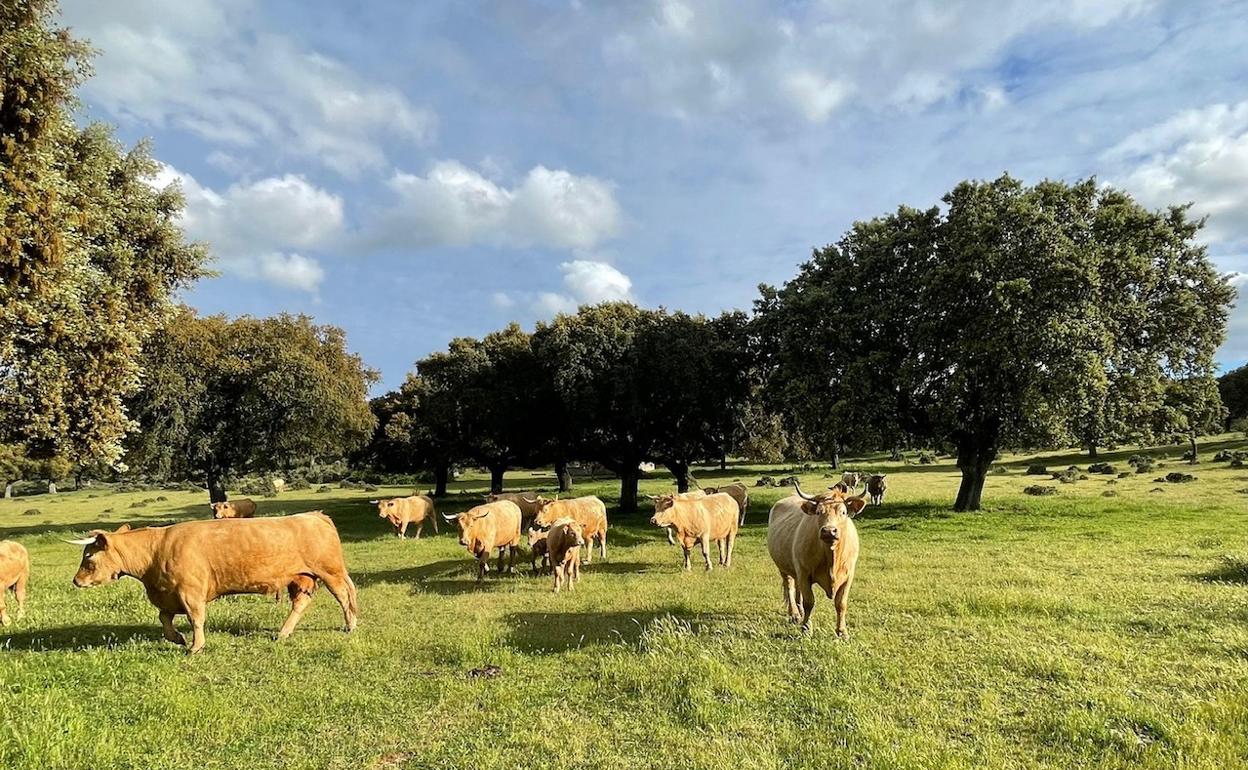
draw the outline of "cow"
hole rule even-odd
[[[17,605],[17,616],[19,620],[24,616],[26,592],[30,568],[28,551],[22,545],[14,541],[0,541],[0,625],[7,626],[11,623],[5,601],[5,594],[11,590]]]
[[[547,536],[548,552],[554,575],[553,593],[558,593],[565,582],[568,589],[573,591],[580,575],[580,550],[587,542],[583,534],[582,524],[571,518],[562,518],[552,523]]]
[[[540,507],[540,497],[535,494],[514,492],[512,493],[492,493],[486,496],[485,502],[495,502],[499,500],[509,500],[517,505],[521,509],[522,526],[527,528],[534,520]]]
[[[205,643],[204,625],[207,604],[221,596],[247,593],[274,594],[286,587],[293,607],[275,638],[283,639],[291,635],[310,602],[318,580],[323,582],[342,608],[347,633],[356,630],[358,614],[357,590],[347,571],[337,528],[321,510],[280,517],[183,522],[166,526],[131,529],[127,524],[113,532],[93,529],[86,538],[66,542],[84,546],[82,561],[73,583],[78,589],[104,585],[123,577],[133,577],[143,582],[149,601],[157,608],[166,640],[187,647],[188,655],[201,652]],[[179,614],[189,617],[194,634],[190,646],[173,624]]]
[[[749,495],[747,487],[738,481],[732,484],[719,487],[708,487],[704,489],[707,495],[713,494],[724,493],[729,495],[737,502],[739,509],[739,519],[738,526],[744,526],[745,522],[745,517],[749,504]]]
[[[719,493],[700,498],[680,498],[674,495],[661,495],[655,499],[655,513],[651,520],[652,525],[673,528],[684,553],[684,570],[690,570],[690,552],[695,543],[700,543],[706,571],[712,570],[710,555],[710,541],[716,541],[720,565],[731,567],[733,549],[738,529],[738,504],[729,494]]]
[[[416,524],[415,538],[420,539],[425,521],[430,520],[433,525],[434,534],[439,534],[434,500],[428,495],[413,495],[407,497],[375,500],[369,502],[378,506],[379,517],[388,520],[395,529],[399,538],[404,540],[407,527],[412,523]]]
[[[583,536],[587,546],[585,554],[585,564],[592,562],[593,540],[598,539],[601,558],[606,559],[606,540],[608,524],[605,504],[595,495],[577,498],[561,500],[551,500],[539,497],[540,505],[535,521],[538,527],[548,527],[561,518],[573,518],[583,527]]]
[[[256,511],[256,503],[247,497],[236,500],[210,503],[214,519],[253,518]]]
[[[888,485],[886,479],[886,474],[877,474],[869,477],[866,482],[867,490],[872,504],[877,505],[882,504]]]
[[[473,507],[465,512],[451,516],[442,513],[443,518],[456,524],[459,528],[460,536],[459,541],[478,562],[478,580],[482,580],[489,571],[489,560],[491,552],[498,550],[498,572],[503,573],[503,558],[505,550],[509,556],[507,572],[514,572],[516,550],[520,544],[521,530],[520,526],[521,518],[519,507],[509,500],[500,500]]]
[[[848,489],[855,489],[865,480],[866,474],[854,471],[846,471],[842,473],[841,482]]]
[[[540,529],[528,528],[527,533],[527,540],[530,550],[531,565],[535,575],[544,573],[550,567],[547,537],[549,531]]]
[[[668,493],[677,499],[697,499],[705,497],[708,493],[707,491],[699,487],[699,488],[685,492],[680,492]],[[668,526],[666,530],[668,542],[671,546],[676,544],[676,539],[675,528]],[[655,500],[654,496],[644,495],[646,499]]]
[[[799,485],[795,485],[796,493],[777,502],[770,511],[767,538],[768,550],[781,575],[782,593],[790,619],[809,633],[814,605],[813,585],[818,585],[835,603],[837,619],[836,633],[840,637],[847,636],[846,619],[848,595],[854,576],[859,550],[859,539],[852,518],[867,505],[865,495],[850,497],[837,489],[814,496],[804,494]]]

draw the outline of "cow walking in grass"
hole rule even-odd
[[[185,522],[168,526],[131,529],[127,524],[113,532],[94,530],[85,538],[68,542],[84,546],[82,561],[73,582],[79,588],[101,586],[126,576],[143,582],[149,601],[157,608],[166,640],[186,646],[186,638],[174,628],[176,615],[186,615],[192,624],[193,638],[187,652],[199,653],[205,645],[204,627],[207,603],[227,594],[277,594],[285,587],[291,596],[292,610],[277,635],[278,640],[290,635],[310,603],[317,581],[323,582],[342,608],[347,633],[356,629],[358,613],[356,588],[347,572],[339,536],[333,522],[324,513],[318,511],[287,516],[258,519]]]
[[[731,567],[733,549],[738,529],[738,507],[736,501],[727,494],[718,493],[698,498],[680,498],[674,495],[663,495],[655,498],[655,513],[651,520],[654,525],[673,529],[684,554],[684,570],[691,570],[690,555],[695,544],[700,544],[706,571],[712,570],[710,555],[710,542],[717,543],[719,562],[724,567]]]
[[[606,539],[608,524],[605,504],[594,495],[570,499],[554,500],[539,498],[541,503],[535,522],[539,527],[550,527],[556,521],[563,518],[571,518],[581,524],[586,545],[584,556],[585,564],[592,562],[593,540],[598,539],[601,558],[606,559]]]
[[[398,537],[403,540],[408,527],[412,523],[416,524],[415,538],[420,539],[425,521],[431,521],[435,535],[439,533],[434,500],[429,495],[413,495],[406,497],[369,501],[378,506],[379,517],[388,521],[395,529]]]
[[[521,539],[521,513],[517,505],[509,500],[500,500],[474,507],[467,511],[453,516],[443,514],[444,518],[458,525],[460,536],[459,541],[478,562],[478,580],[483,580],[489,570],[489,560],[492,552],[498,551],[498,572],[504,573],[503,561],[505,551],[509,557],[507,572],[514,572],[515,555]]]
[[[573,590],[580,577],[580,552],[587,542],[583,535],[583,527],[572,518],[563,518],[552,523],[547,535],[548,552],[554,575],[553,592],[558,593],[565,584],[569,591]]]
[[[11,621],[6,606],[6,594],[12,590],[17,608],[17,615],[19,619],[24,615],[27,583],[29,578],[30,567],[29,556],[24,546],[14,541],[0,541],[0,625],[9,625]]]
[[[790,618],[808,632],[815,603],[813,587],[817,585],[835,602],[837,635],[843,637],[847,634],[846,618],[848,597],[859,553],[859,540],[852,518],[867,505],[865,495],[850,497],[838,489],[812,496],[804,494],[799,485],[795,484],[796,493],[779,501],[772,507],[769,518],[767,541],[769,552],[780,572],[783,598]]]
[[[885,474],[875,474],[868,478],[866,484],[866,490],[873,505],[879,505],[883,503],[888,486],[887,480]]]

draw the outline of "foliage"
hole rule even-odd
[[[1221,402],[1226,407],[1228,423],[1233,429],[1236,423],[1243,425],[1238,430],[1248,429],[1248,365],[1243,365],[1220,376],[1217,381]]]
[[[145,144],[124,151],[105,125],[75,126],[73,93],[87,73],[88,47],[54,25],[55,3],[50,0],[16,0],[0,7],[0,441],[23,445],[28,456],[117,460],[123,435],[130,427],[122,400],[138,386],[140,346],[169,314],[171,294],[201,275],[205,250],[185,243],[176,222],[183,205],[177,189],[156,189],[150,183],[159,168]]]

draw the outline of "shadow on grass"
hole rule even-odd
[[[597,645],[636,645],[647,627],[659,619],[672,618],[698,634],[707,622],[707,617],[680,607],[667,607],[659,610],[632,612],[522,612],[508,614],[504,619],[512,628],[503,641],[512,648],[526,654],[555,654],[574,649]]]
[[[1219,566],[1210,571],[1192,576],[1201,582],[1235,584],[1240,585],[1248,585],[1248,559],[1231,556],[1221,556]]]
[[[85,624],[23,630],[18,626],[10,626],[11,634],[0,630],[0,649],[16,652],[48,652],[96,649],[111,649],[133,641],[157,642],[179,652],[183,649],[165,640],[153,608],[153,622],[149,624]],[[205,629],[209,647],[215,634],[237,637],[253,637],[271,639],[278,629],[259,628],[250,624],[229,623],[213,625],[210,609]],[[178,628],[190,639],[190,628],[183,618],[179,618]]]

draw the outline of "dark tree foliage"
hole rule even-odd
[[[1217,383],[1221,401],[1227,412],[1227,424],[1248,417],[1248,364],[1237,368],[1219,377]]]
[[[767,364],[767,382],[791,419],[824,448],[843,440],[890,447],[901,437],[953,448],[963,475],[955,509],[978,510],[987,470],[1003,448],[1068,445],[1080,439],[1081,424],[1094,418],[1109,426],[1148,417],[1164,407],[1166,381],[1207,377],[1224,334],[1231,291],[1194,238],[1201,224],[1180,207],[1150,213],[1120,191],[1098,188],[1093,179],[1074,185],[1047,181],[1030,188],[1007,176],[989,182],[964,182],[943,198],[945,210],[902,208],[891,215],[855,224],[838,243],[815,252],[796,278],[779,290],[763,287],[758,309],[760,334],[775,350]],[[1126,384],[1134,405],[1126,412],[1115,389]]]

